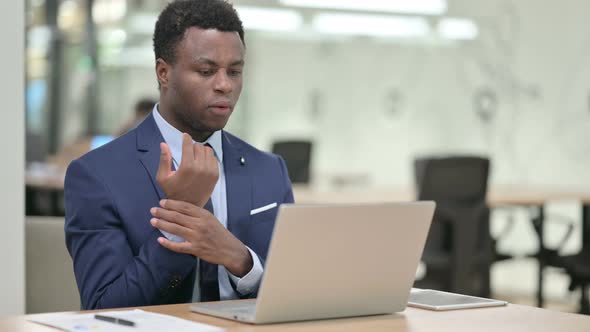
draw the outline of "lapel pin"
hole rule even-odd
[[[242,157],[244,156],[240,157],[240,163],[242,166],[245,165],[246,161],[244,157]]]

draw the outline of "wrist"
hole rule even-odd
[[[246,246],[242,245],[240,249],[231,261],[226,267],[230,273],[239,278],[243,277],[250,272],[253,266],[253,260],[251,256],[250,252]]]
[[[192,196],[186,196],[179,194],[174,193],[170,193],[170,194],[166,193],[166,198],[170,199],[184,202],[203,208],[206,204],[209,199],[210,198],[202,199],[198,200],[200,199],[194,197],[194,195]]]

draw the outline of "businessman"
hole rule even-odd
[[[90,309],[218,300],[255,297],[261,279],[278,205],[294,201],[284,161],[278,156],[262,152],[223,130],[240,95],[245,61],[245,44],[242,23],[231,5],[222,0],[178,0],[169,4],[159,16],[154,33],[155,70],[161,98],[150,115],[136,128],[110,143],[70,163],[65,182],[66,216],[66,244],[72,258],[83,309]]]

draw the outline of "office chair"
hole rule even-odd
[[[577,254],[571,255],[560,256],[562,266],[567,274],[570,276],[570,281],[569,290],[572,291],[579,287],[581,292],[580,301],[579,313],[587,315],[590,315],[590,301],[588,296],[588,292],[590,288],[590,248],[587,244],[590,237],[590,208],[588,205],[584,205],[582,215],[582,248]]]
[[[486,197],[489,169],[489,159],[476,157],[450,157],[446,158],[427,158],[415,160],[414,166],[419,200],[434,200],[438,204],[427,240],[422,259],[426,266],[426,274],[423,279],[416,281],[415,287],[436,289],[465,294],[489,297],[490,291],[490,267],[494,259],[493,244],[489,228],[489,209],[486,203]]]
[[[590,288],[590,250],[586,249],[575,255],[561,256],[563,266],[566,272],[570,277],[569,291],[573,291],[577,288],[579,288],[581,292],[579,312],[581,314],[590,315],[590,301],[588,296],[588,292]]]
[[[72,260],[65,246],[64,217],[27,217],[25,221],[26,249],[26,313],[35,313],[80,310],[80,299],[73,269]]]
[[[298,183],[307,184],[310,180],[310,171],[312,148],[312,142],[304,140],[294,140],[292,141],[278,141],[273,143],[272,152],[281,156],[285,161],[292,184]]]
[[[537,306],[544,307],[543,288],[543,270],[547,267],[554,267],[562,269],[566,269],[566,264],[577,264],[577,259],[572,256],[566,259],[559,254],[573,233],[574,227],[574,221],[567,217],[555,214],[546,215],[544,206],[530,207],[532,225],[539,242],[539,247],[536,252],[526,256],[537,260],[539,265],[538,272]],[[560,240],[557,245],[548,246],[544,239],[544,225],[551,224],[560,225],[565,230]],[[574,289],[574,278],[572,278],[572,284],[570,288]],[[574,267],[572,271],[576,271]]]

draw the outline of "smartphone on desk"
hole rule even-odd
[[[408,302],[408,305],[414,307],[438,311],[452,310],[474,308],[486,307],[505,306],[509,302],[498,300],[478,297],[447,292],[429,289],[422,289],[412,288]]]

